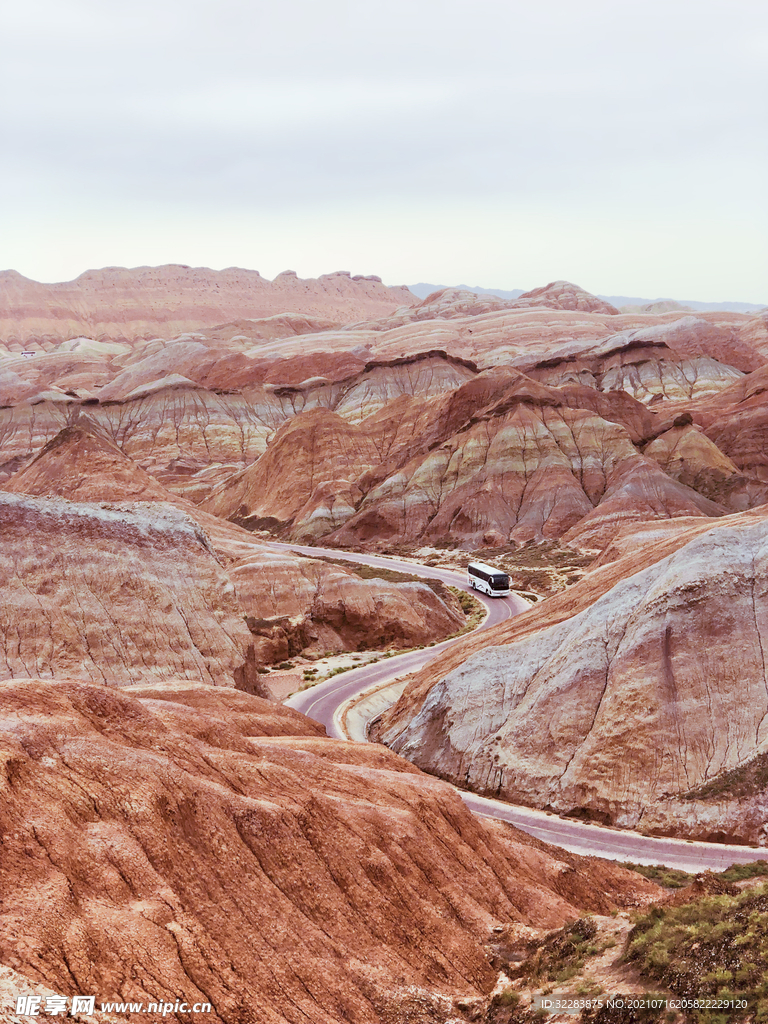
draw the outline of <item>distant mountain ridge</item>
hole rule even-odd
[[[676,303],[678,308],[682,307],[697,311],[755,312],[766,308],[767,304],[736,302],[703,302],[695,300],[675,300],[667,298],[650,299],[646,298],[622,296],[614,296],[599,294],[597,297],[610,303],[620,309],[631,307],[636,311],[643,307],[665,303]],[[473,292],[480,295],[494,295],[500,298],[512,300],[519,298],[524,293],[524,289],[502,290],[461,284],[454,287],[461,290]],[[409,290],[420,299],[425,299],[429,294],[449,286],[421,282],[408,286]]]
[[[344,270],[311,279],[301,279],[292,271],[285,271],[270,281],[254,270],[232,267],[220,271],[172,263],[165,266],[128,268],[110,267],[86,271],[73,281],[48,284],[33,281],[12,270],[0,271],[0,338],[25,343],[28,339],[49,338],[64,340],[84,336],[100,340],[169,339],[185,332],[196,331],[241,319],[253,319],[296,313],[323,322],[326,326],[391,315],[401,306],[413,304],[413,297],[406,287],[387,288],[376,276],[353,275]]]

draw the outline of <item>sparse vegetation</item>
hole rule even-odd
[[[561,984],[576,976],[584,964],[585,958],[601,951],[600,945],[595,943],[598,931],[595,921],[589,917],[581,918],[549,935],[532,954],[512,970],[515,976],[526,978],[529,983],[540,984],[550,982]]]
[[[638,873],[664,887],[672,889],[681,888],[691,884],[697,876],[682,870],[669,868],[663,865],[650,866],[636,864],[632,862],[624,862],[623,866]],[[768,861],[762,859],[746,864],[735,864],[722,872],[714,873],[715,877],[731,883],[758,877],[768,876]]]
[[[506,988],[494,995],[491,1002],[493,1006],[506,1007],[513,1007],[519,1004],[520,998],[519,994],[510,988]]]
[[[440,580],[426,579],[416,574],[402,572],[397,570],[381,567],[372,566],[343,559],[326,556],[312,556],[316,560],[339,566],[346,569],[364,580],[379,579],[394,583],[404,583],[415,582],[427,584],[439,596],[445,599],[445,592],[450,589]]]
[[[459,635],[470,632],[478,627],[485,615],[485,607],[474,595],[455,587],[447,588],[453,593],[460,605],[467,619],[465,626],[460,632]]]
[[[719,997],[723,999],[745,998],[750,1010],[697,1010],[688,1018],[698,1024],[722,1024],[745,1020],[768,1021],[768,885],[761,885],[736,895],[718,895],[671,907],[655,907],[638,918],[629,936],[625,959],[634,964],[649,981],[661,983],[677,996],[685,998]]]
[[[472,553],[460,553],[457,560],[463,566],[474,560],[486,561],[509,573],[512,588],[520,592],[528,592],[537,597],[546,597],[565,589],[581,579],[587,566],[594,560],[594,553],[581,551],[553,541],[545,541],[538,543],[533,542],[520,547],[512,546],[500,548],[480,549]]]
[[[574,991],[577,996],[586,997],[592,997],[601,994],[604,990],[602,986],[593,978],[585,977],[576,984]]]
[[[727,881],[735,883],[744,880],[757,877],[768,876],[768,861],[762,859],[748,864],[735,864],[719,874],[720,877]]]
[[[512,588],[529,599],[535,601],[559,592],[580,581],[595,557],[595,551],[582,551],[553,541],[529,542],[521,548],[513,544],[502,547],[482,548],[472,552],[464,550],[453,550],[442,557],[432,553],[423,558],[423,565],[433,566],[444,562],[464,569],[470,561],[482,560],[499,567],[509,574]],[[407,557],[418,557],[418,548],[414,545],[400,545],[392,546],[389,553]],[[454,545],[437,543],[435,549],[446,550]]]
[[[703,785],[683,794],[683,799],[715,799],[725,794],[732,798],[743,799],[765,791],[768,786],[768,754],[760,753],[743,764],[721,773]]]
[[[289,670],[295,667],[294,663],[290,661],[282,661],[277,667],[278,669],[283,670]]]
[[[663,865],[657,865],[653,866],[637,864],[632,862],[624,862],[622,866],[638,873],[659,885],[665,888],[672,889],[681,888],[690,884],[696,876],[683,870],[669,868]]]

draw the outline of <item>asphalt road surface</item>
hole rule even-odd
[[[476,814],[506,821],[544,841],[579,854],[647,864],[661,864],[690,871],[721,870],[735,863],[746,863],[759,859],[768,859],[768,850],[748,847],[644,836],[632,831],[603,827],[484,797],[457,789],[464,802]],[[346,672],[293,695],[285,703],[324,725],[329,737],[346,738],[333,717],[342,705],[362,692],[386,683],[420,668],[456,640],[454,639]],[[443,570],[389,557],[288,544],[269,545],[313,557],[331,557],[436,579],[470,592],[487,607],[488,614],[478,630],[485,630],[527,609],[529,604],[515,595],[505,598],[489,598],[467,586],[465,574]]]
[[[330,737],[346,738],[334,721],[334,714],[339,706],[362,691],[387,682],[391,679],[414,671],[428,662],[440,651],[455,642],[455,638],[421,650],[416,650],[358,669],[347,672],[293,695],[285,703],[324,725]],[[439,580],[470,592],[485,605],[488,614],[479,629],[484,630],[530,607],[528,603],[515,595],[505,598],[490,598],[466,585],[466,574],[433,568],[388,557],[367,555],[322,548],[275,544],[271,546],[295,551],[305,555],[339,558],[377,567]]]

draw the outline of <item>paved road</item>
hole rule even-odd
[[[603,827],[565,819],[558,816],[457,790],[469,808],[477,814],[506,821],[540,839],[576,853],[647,864],[662,864],[691,871],[721,870],[735,863],[746,863],[768,857],[768,851],[749,847],[647,837],[634,832]],[[362,692],[414,671],[432,659],[438,652],[456,641],[449,640],[424,650],[414,651],[342,674],[292,696],[285,703],[324,725],[330,737],[345,738],[334,716],[341,705]],[[271,544],[271,546],[311,556],[328,556],[438,579],[467,591],[466,575],[385,557],[295,545]],[[487,607],[488,615],[478,629],[484,630],[528,608],[528,604],[516,596],[491,599],[476,591],[470,591]]]
[[[324,725],[330,737],[347,738],[334,721],[334,714],[339,706],[362,691],[386,682],[394,676],[400,676],[414,671],[428,662],[441,650],[456,641],[449,640],[431,647],[413,651],[358,669],[349,671],[292,696],[285,703]],[[375,556],[311,547],[273,544],[269,545],[311,556],[325,556],[342,559],[443,581],[447,584],[469,591],[485,605],[488,614],[478,629],[484,630],[530,607],[528,603],[515,595],[505,598],[490,598],[468,587],[465,574],[420,565],[383,556]]]

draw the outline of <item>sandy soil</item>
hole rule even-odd
[[[282,702],[298,690],[325,680],[338,668],[347,669],[357,668],[380,659],[385,652],[379,651],[349,652],[318,658],[295,657],[291,659],[292,668],[288,669],[275,668],[262,677],[276,699]],[[316,675],[305,679],[305,674],[316,670]],[[392,653],[403,653],[401,650]]]

